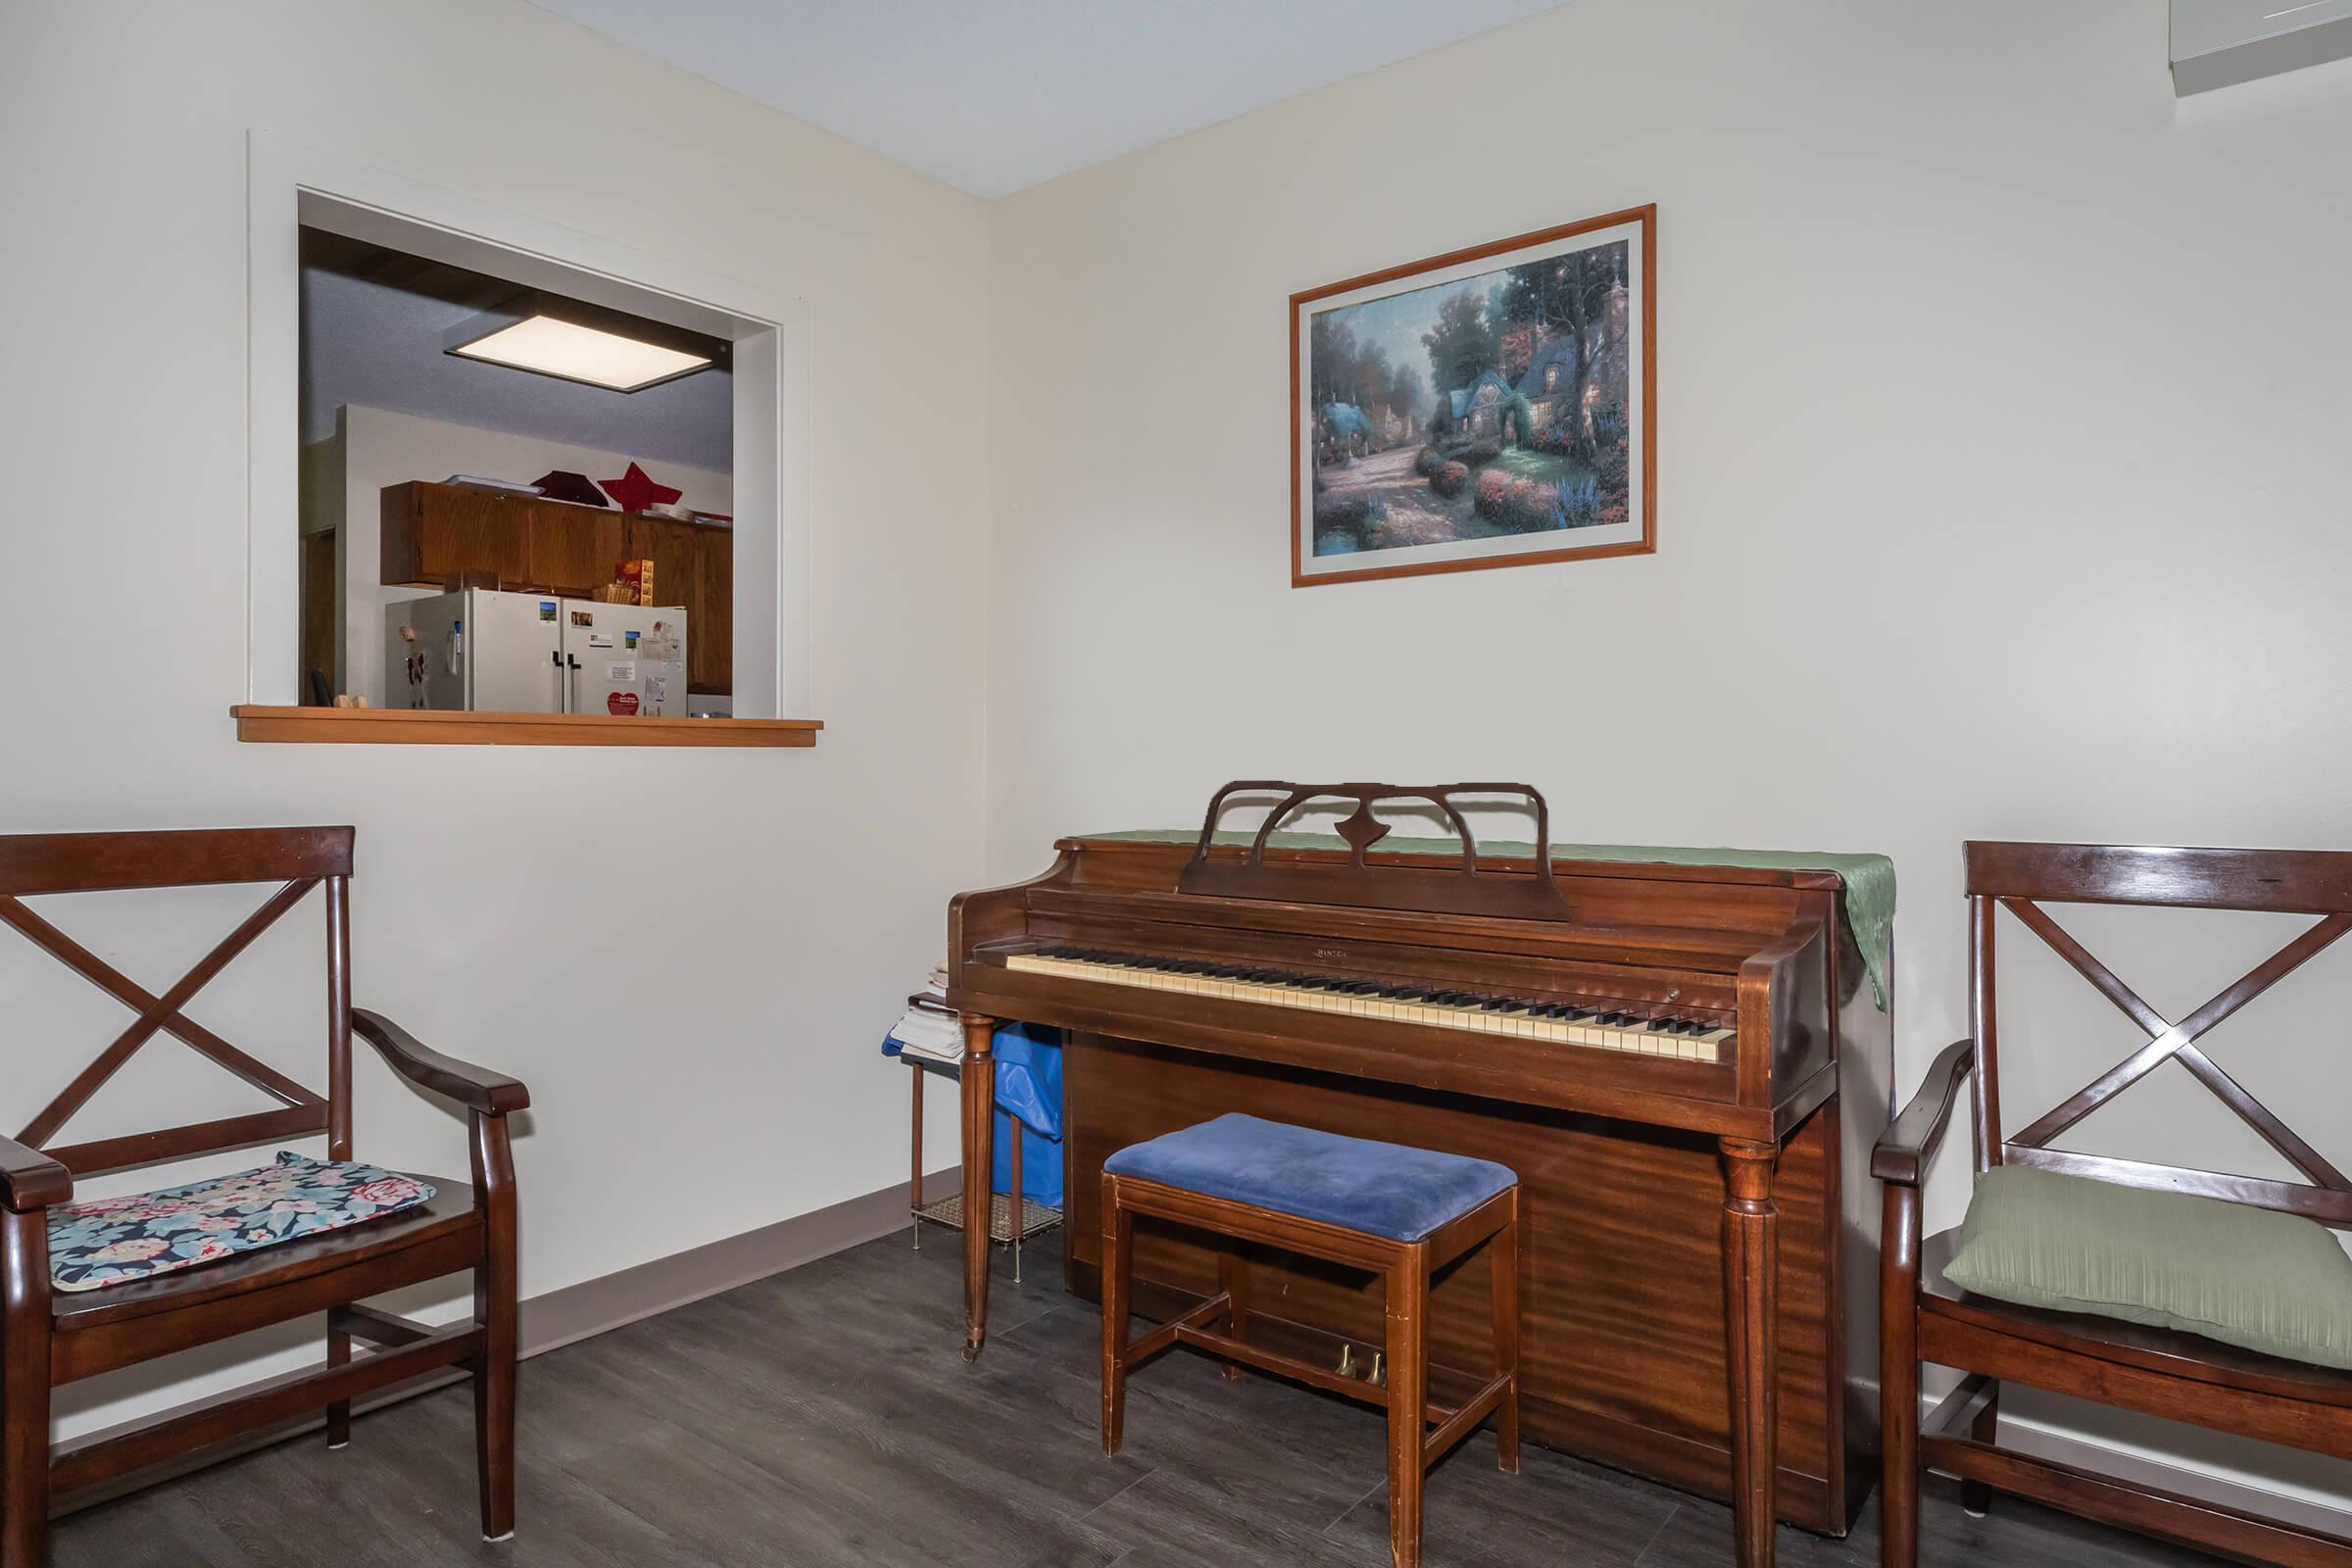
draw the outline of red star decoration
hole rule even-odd
[[[660,484],[651,479],[633,460],[619,479],[599,481],[603,488],[626,512],[642,512],[652,505],[673,503],[680,499],[682,492],[678,489]]]

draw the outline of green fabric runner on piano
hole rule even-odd
[[[1886,1010],[1897,883],[1893,863],[1885,855],[1553,843],[1552,858],[1602,862],[1833,872],[1844,881],[1842,900],[1846,920],[1856,939],[1880,1011]],[[1456,839],[1406,838],[1391,835],[1373,846],[1374,853],[1460,856]],[[1347,851],[1348,844],[1336,834],[1278,830],[1267,837],[1268,848]],[[1090,838],[1161,843],[1197,843],[1198,830],[1125,830],[1081,836]],[[1536,849],[1530,841],[1480,841],[1480,856],[1500,858],[1531,858]],[[1252,831],[1228,831],[1215,834],[1216,843],[1247,848],[1255,837]]]

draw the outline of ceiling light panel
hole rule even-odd
[[[466,343],[449,345],[449,353],[623,392],[631,392],[704,368],[714,363],[710,357],[689,353],[540,314],[530,316]]]

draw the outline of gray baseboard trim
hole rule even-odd
[[[2000,1422],[2002,1446],[2130,1483],[2153,1487],[2179,1494],[2339,1536],[2352,1536],[2352,1510],[2167,1460],[2004,1411]],[[1876,1380],[1850,1380],[1872,1411],[1879,1407],[1879,1386]],[[1932,1412],[1939,1398],[1922,1395],[1922,1419]]]
[[[522,1300],[519,1307],[520,1353],[527,1358],[805,1264],[904,1228],[909,1223],[906,1184],[901,1183],[755,1230]],[[925,1176],[925,1200],[944,1196],[959,1183],[959,1171],[952,1167]]]
[[[598,1335],[890,1234],[909,1224],[906,1183],[900,1183],[789,1219],[525,1299],[519,1303],[519,1354],[526,1358]],[[74,1511],[324,1427],[323,1410],[250,1431],[219,1445],[169,1459],[61,1500],[58,1514]],[[365,1413],[464,1380],[463,1369],[441,1369],[384,1388],[352,1402],[355,1413]],[[208,1402],[200,1399],[110,1427],[77,1441],[114,1439]],[[950,1167],[924,1177],[925,1200],[943,1197],[959,1186],[960,1170]]]

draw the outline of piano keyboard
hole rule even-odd
[[[1005,957],[1010,969],[1136,987],[1484,1034],[1707,1062],[1719,1062],[1735,1032],[1697,1020],[1590,1008],[1530,999],[1294,973],[1248,965],[1067,948],[1047,948]]]

